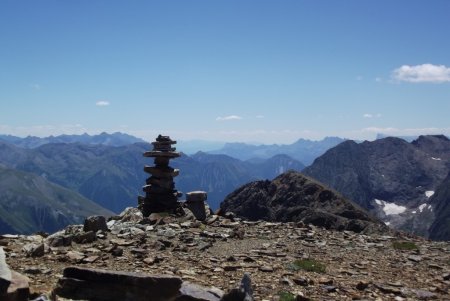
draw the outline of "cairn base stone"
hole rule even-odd
[[[205,201],[207,198],[207,193],[204,191],[193,191],[191,192],[186,193],[186,202],[185,204],[188,209],[192,212],[197,220],[202,221],[206,220],[208,214],[207,210],[210,208],[206,206]]]

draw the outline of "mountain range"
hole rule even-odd
[[[214,210],[231,193],[242,185],[259,180],[272,179],[289,170],[303,171],[306,175],[330,187],[382,220],[391,227],[411,232],[435,239],[448,240],[450,217],[449,203],[450,141],[445,135],[421,136],[412,142],[390,137],[362,143],[338,138],[323,139],[330,145],[342,140],[340,144],[328,149],[323,145],[300,139],[298,144],[322,146],[324,154],[314,160],[313,164],[306,168],[301,162],[285,154],[279,154],[266,158],[275,148],[281,149],[286,146],[273,146],[272,150],[258,151],[256,146],[246,154],[247,144],[243,148],[235,147],[235,154],[247,159],[241,160],[225,154],[198,152],[189,156],[183,153],[181,157],[171,161],[171,166],[180,169],[180,175],[175,178],[177,189],[184,192],[203,190],[208,193],[208,202]],[[103,143],[48,143],[35,147],[18,147],[27,144],[6,142],[0,140],[0,163],[10,181],[0,181],[0,196],[11,201],[13,192],[17,200],[21,200],[20,194],[29,195],[31,191],[21,184],[11,185],[15,181],[20,182],[24,174],[37,177],[42,186],[68,190],[73,193],[72,199],[82,198],[93,201],[100,206],[93,211],[109,210],[117,213],[129,206],[136,206],[138,194],[142,194],[142,188],[148,175],[143,172],[144,165],[153,165],[153,161],[141,155],[153,147],[149,144],[141,142],[114,146]],[[46,200],[56,193],[43,194],[39,199]],[[0,212],[0,220],[5,220],[8,210]],[[17,232],[30,230],[24,226],[16,226]],[[114,141],[106,133],[102,141]],[[47,193],[52,189],[32,189]],[[6,230],[9,223],[0,225]],[[58,218],[67,222],[71,218]],[[310,150],[318,153],[319,147]],[[12,193],[9,186],[16,186]],[[24,202],[28,206],[33,202]]]
[[[421,136],[410,143],[402,139],[390,137],[369,142],[357,143],[353,141],[346,141],[329,150],[303,171],[307,175],[331,187],[380,218],[387,224],[395,228],[425,236],[434,237],[430,231],[430,225],[435,224],[433,229],[437,229],[437,225],[443,224],[439,219],[444,219],[442,210],[438,210],[449,205],[437,205],[438,201],[447,204],[450,200],[442,197],[433,201],[433,197],[446,178],[450,170],[450,140],[441,134],[431,136]],[[443,196],[446,188],[440,188]]]
[[[115,147],[101,144],[63,143],[50,143],[34,148],[23,148],[4,142],[0,142],[0,163],[9,169],[33,174],[47,181],[73,191],[87,199],[92,200],[102,207],[117,213],[130,206],[137,206],[137,196],[142,192],[142,188],[148,175],[143,172],[144,165],[153,165],[153,161],[143,157],[143,153],[152,148],[150,144],[144,143],[138,143]],[[176,185],[179,190],[186,192],[197,190],[205,190],[208,194],[208,202],[213,209],[218,208],[221,201],[236,188],[250,181],[261,179],[270,179],[289,169],[302,170],[305,165],[285,155],[278,155],[268,159],[255,162],[246,162],[224,155],[215,155],[200,152],[191,156],[183,154],[180,158],[172,161],[171,165],[181,170],[180,175],[176,179]],[[0,185],[0,191],[4,191],[4,187]],[[20,194],[21,190],[17,188],[16,193]]]
[[[74,143],[95,144],[99,144],[113,146],[121,146],[145,141],[139,138],[123,133],[117,132],[110,134],[103,132],[101,134],[95,135],[90,135],[86,133],[79,135],[64,135],[44,137],[44,138],[33,136],[28,136],[24,138],[19,137],[11,135],[0,135],[0,140],[23,148],[35,148],[41,146],[45,144],[54,143]]]
[[[211,154],[224,154],[242,160],[247,160],[257,158],[266,159],[278,154],[285,154],[301,162],[307,166],[311,164],[314,160],[316,158],[323,154],[327,150],[346,140],[338,137],[327,137],[319,141],[316,141],[304,139],[300,139],[292,144],[284,145],[273,144],[271,145],[255,145],[243,143],[226,143],[223,148],[214,151],[210,151]]]

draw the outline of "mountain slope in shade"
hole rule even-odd
[[[386,231],[387,227],[380,221],[372,217],[364,210],[350,201],[344,198],[336,192],[313,180],[297,172],[289,171],[279,176],[272,181],[258,181],[246,184],[229,195],[221,204],[221,210],[225,212],[230,211],[249,220],[261,220],[286,222],[291,221],[302,221],[330,229],[347,230],[358,232],[371,232]]]
[[[286,145],[279,145],[275,144],[269,145],[254,145],[243,143],[227,143],[224,147],[219,150],[208,152],[212,154],[224,154],[242,160],[247,160],[257,158],[267,159],[280,154],[285,154],[299,161],[303,164],[308,165],[312,163],[314,159],[323,154],[327,150],[346,140],[338,137],[327,137],[319,141],[315,141],[304,139],[300,139],[292,144]]]
[[[35,148],[41,146],[45,144],[54,143],[74,143],[95,144],[99,144],[113,146],[119,146],[142,142],[146,142],[139,138],[123,133],[117,132],[110,134],[104,132],[97,135],[90,135],[86,133],[81,135],[67,135],[51,136],[42,138],[40,137],[30,136],[23,138],[18,137],[10,135],[0,135],[0,140],[5,142],[10,143],[23,148]]]
[[[370,142],[366,141],[359,144],[352,141],[347,141],[329,150],[323,155],[315,160],[313,164],[305,169],[304,173],[328,185],[363,207],[369,210],[391,226],[395,228],[427,236],[429,227],[435,218],[433,208],[430,204],[429,199],[450,170],[449,158],[450,150],[450,141],[446,136],[422,136],[411,143],[399,138],[386,138]]]
[[[33,174],[10,169],[0,166],[0,233],[14,233],[29,234],[39,231],[54,232],[70,224],[81,224],[86,216],[99,214],[109,216],[113,213],[101,207],[95,203],[70,190],[49,182],[43,178]]]
[[[200,152],[189,157],[183,155],[181,158],[174,160],[172,166],[180,169],[180,176],[175,179],[177,187],[182,191],[186,192],[199,189],[208,192],[208,202],[213,209],[217,209],[226,196],[237,188],[249,182],[260,179],[271,179],[277,176],[285,170],[292,169],[300,171],[304,168],[304,165],[286,155],[282,155],[252,163],[239,160],[226,155],[217,155]]]
[[[447,177],[436,190],[435,194],[431,198],[430,203],[433,204],[434,211],[436,212],[436,217],[433,223],[430,228],[430,238],[436,240],[441,240],[450,241],[450,172]]]

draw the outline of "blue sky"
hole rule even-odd
[[[44,136],[87,132],[91,133],[122,131],[150,140],[160,133],[170,135],[178,140],[201,139],[221,141],[245,141],[269,143],[290,143],[300,138],[320,139],[326,136],[337,136],[360,139],[373,139],[377,133],[396,135],[412,135],[434,133],[450,133],[450,1],[390,1],[264,1],[187,1],[33,1],[1,0],[0,5],[0,134]]]

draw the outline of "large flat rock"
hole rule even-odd
[[[151,275],[140,273],[124,272],[72,267],[64,269],[63,276],[58,282],[54,292],[55,294],[65,298],[102,301],[124,301],[128,300],[139,301],[149,300],[158,301],[167,301],[174,300],[179,293],[181,287],[182,281],[179,277],[167,275]]]

